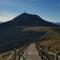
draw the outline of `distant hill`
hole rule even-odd
[[[2,23],[4,22],[0,22],[0,24]]]
[[[55,27],[59,26],[55,24],[50,22],[46,21],[37,15],[30,14],[26,13],[22,13],[22,14],[11,20],[7,22],[0,24],[0,27],[5,26],[9,26],[7,27],[11,26],[9,27],[14,26],[47,26],[51,27]]]
[[[55,23],[59,25],[60,25],[60,22]]]

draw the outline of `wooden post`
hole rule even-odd
[[[0,55],[0,60],[4,60],[2,58],[2,55]]]
[[[55,56],[55,60],[56,60],[56,54]]]
[[[20,47],[19,50],[19,59],[17,60],[20,60]]]
[[[14,60],[16,60],[16,47],[14,50],[15,54],[14,55]]]
[[[51,60],[51,54],[50,56],[50,60]]]
[[[58,54],[56,52],[56,60],[58,60]]]
[[[44,60],[48,60],[47,54],[47,50],[45,50],[45,53],[46,59]]]

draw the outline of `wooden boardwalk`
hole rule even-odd
[[[40,56],[38,54],[37,50],[35,46],[35,43],[31,44],[30,44],[25,51],[23,56],[25,57],[25,60],[42,60]]]

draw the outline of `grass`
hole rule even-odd
[[[60,33],[52,31],[53,32],[49,32],[49,34],[39,42],[38,43],[38,47],[40,48],[41,47],[50,51],[56,53],[56,52],[60,54]]]

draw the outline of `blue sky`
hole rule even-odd
[[[44,19],[51,22],[60,22],[60,0],[0,0],[0,22],[4,22],[12,19],[18,15],[24,12],[31,13],[32,14],[36,14],[43,18]]]

